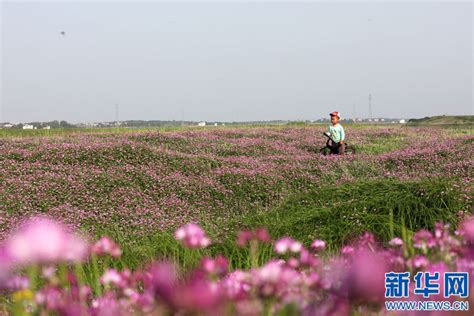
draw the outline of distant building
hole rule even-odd
[[[29,124],[24,124],[22,128],[22,129],[26,130],[27,129],[34,129],[34,126]]]
[[[200,122],[199,121],[198,126],[206,126],[206,122]]]
[[[214,126],[218,126],[218,123],[214,123]]]
[[[49,130],[51,128],[49,125],[44,127],[42,128],[45,129]]]
[[[401,124],[405,124],[406,123],[405,119],[400,119],[399,122]]]
[[[11,128],[14,126],[12,124],[8,123],[9,124],[4,124],[3,127],[6,128]]]

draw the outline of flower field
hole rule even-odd
[[[19,315],[29,312],[73,315],[168,314],[237,315],[383,315],[384,273],[388,271],[469,271],[473,277],[474,241],[472,187],[474,155],[472,130],[429,128],[373,127],[347,128],[349,143],[357,146],[356,156],[320,156],[318,150],[324,143],[321,126],[298,126],[294,127],[262,127],[95,133],[81,132],[54,136],[0,137],[0,282],[3,309]]]

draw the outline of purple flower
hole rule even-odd
[[[113,257],[120,257],[122,253],[122,252],[120,248],[113,240],[106,236],[102,236],[96,243],[92,245],[91,250],[91,251],[97,255],[109,255]]]
[[[170,306],[174,306],[174,297],[175,287],[177,283],[177,277],[176,270],[173,264],[166,262],[160,262],[154,264],[149,270],[146,274],[144,282],[146,286],[153,294],[157,299],[161,301]]]
[[[117,270],[113,269],[109,269],[100,277],[100,282],[105,285],[109,285],[111,284],[120,287],[124,285],[124,280],[121,275]]]
[[[261,227],[260,227],[255,230],[255,236],[257,239],[258,240],[262,242],[269,242],[271,241],[271,237],[267,230],[265,228]]]
[[[201,266],[204,271],[210,274],[217,275],[223,275],[227,272],[228,266],[228,260],[224,257],[220,255],[215,258],[215,259],[207,257],[203,257],[201,260]]]
[[[326,245],[325,241],[317,239],[313,241],[311,245],[312,248],[319,252],[319,251],[323,251],[325,249]]]
[[[349,255],[350,255],[356,250],[351,246],[343,246],[342,250],[341,251],[342,254],[346,256]]]
[[[204,231],[200,226],[193,223],[189,223],[178,229],[175,233],[175,238],[181,241],[186,247],[193,248],[204,248],[210,245],[210,239],[206,235]]]
[[[347,273],[346,283],[347,282],[349,297],[353,300],[358,301],[378,303],[384,300],[384,290],[385,274],[388,270],[388,264],[381,256],[368,250],[362,249],[364,250],[358,250],[352,257],[352,261]]]
[[[429,263],[429,261],[425,256],[421,255],[417,255],[417,256],[410,260],[409,263],[413,268],[418,269],[423,269],[427,267]]]
[[[270,242],[271,238],[268,232],[265,228],[259,227],[261,228],[257,228],[255,231],[245,230],[239,231],[237,239],[237,244],[242,247],[246,245],[250,240],[257,240],[263,242]]]
[[[436,246],[436,242],[431,232],[423,229],[414,234],[413,239],[413,246],[416,248],[424,249],[424,250],[435,247]]]
[[[389,241],[389,245],[393,247],[398,247],[403,246],[403,240],[397,237],[395,237]]]
[[[462,222],[460,230],[464,238],[467,242],[473,244],[474,246],[474,217],[471,217]]]
[[[219,286],[215,283],[201,278],[196,278],[179,285],[174,292],[174,298],[175,306],[181,309],[191,311],[211,311],[216,309],[222,301],[223,294],[220,290]]]
[[[27,289],[29,286],[29,280],[27,277],[19,275],[12,275],[6,282],[6,288],[11,291],[17,291]]]
[[[298,284],[301,280],[300,276],[294,269],[287,266],[281,261],[274,261],[274,260],[266,263],[263,267],[252,270],[252,277],[251,281],[253,285],[258,291],[259,295],[263,297],[280,296],[291,289],[293,285]]]
[[[10,274],[10,271],[13,265],[12,260],[8,254],[5,248],[0,245],[0,289],[4,288],[6,286],[5,282],[6,282]]]
[[[6,250],[11,257],[16,263],[21,264],[36,262],[41,263],[45,263],[59,261],[79,261],[84,259],[88,253],[88,245],[83,239],[72,233],[66,230],[64,226],[51,220],[43,218],[33,218],[26,222],[23,227],[13,234],[6,242]]]
[[[242,299],[248,295],[250,291],[251,287],[251,276],[246,272],[240,270],[236,270],[227,275],[222,281],[222,285],[228,298],[234,300],[238,300]]]
[[[295,240],[289,237],[283,237],[275,242],[274,249],[278,254],[284,254],[288,252],[289,251],[294,253],[298,253],[301,251],[302,247],[302,243]]]
[[[253,238],[253,234],[252,231],[246,230],[241,230],[243,231],[239,231],[237,239],[237,244],[242,247],[246,245],[248,241],[249,241]]]
[[[300,257],[299,262],[301,265],[312,267],[318,266],[320,262],[319,260],[314,254],[303,248],[300,253]]]
[[[96,299],[92,303],[92,315],[103,316],[126,315],[131,314],[119,303],[122,303],[110,294],[112,293],[106,293],[105,295]]]

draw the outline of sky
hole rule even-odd
[[[372,117],[411,118],[445,114],[473,115],[473,6],[471,2],[336,2],[163,2],[155,1],[139,2],[44,2],[2,1],[1,5],[0,122],[23,122],[61,120],[73,122],[115,121],[117,104],[119,120],[182,120],[233,121],[314,119],[328,116],[330,111],[339,110],[343,118],[368,117],[368,94],[372,95]]]

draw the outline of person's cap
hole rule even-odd
[[[336,111],[332,112],[328,115],[332,116],[336,116],[340,118],[341,116],[340,117],[340,112]]]

